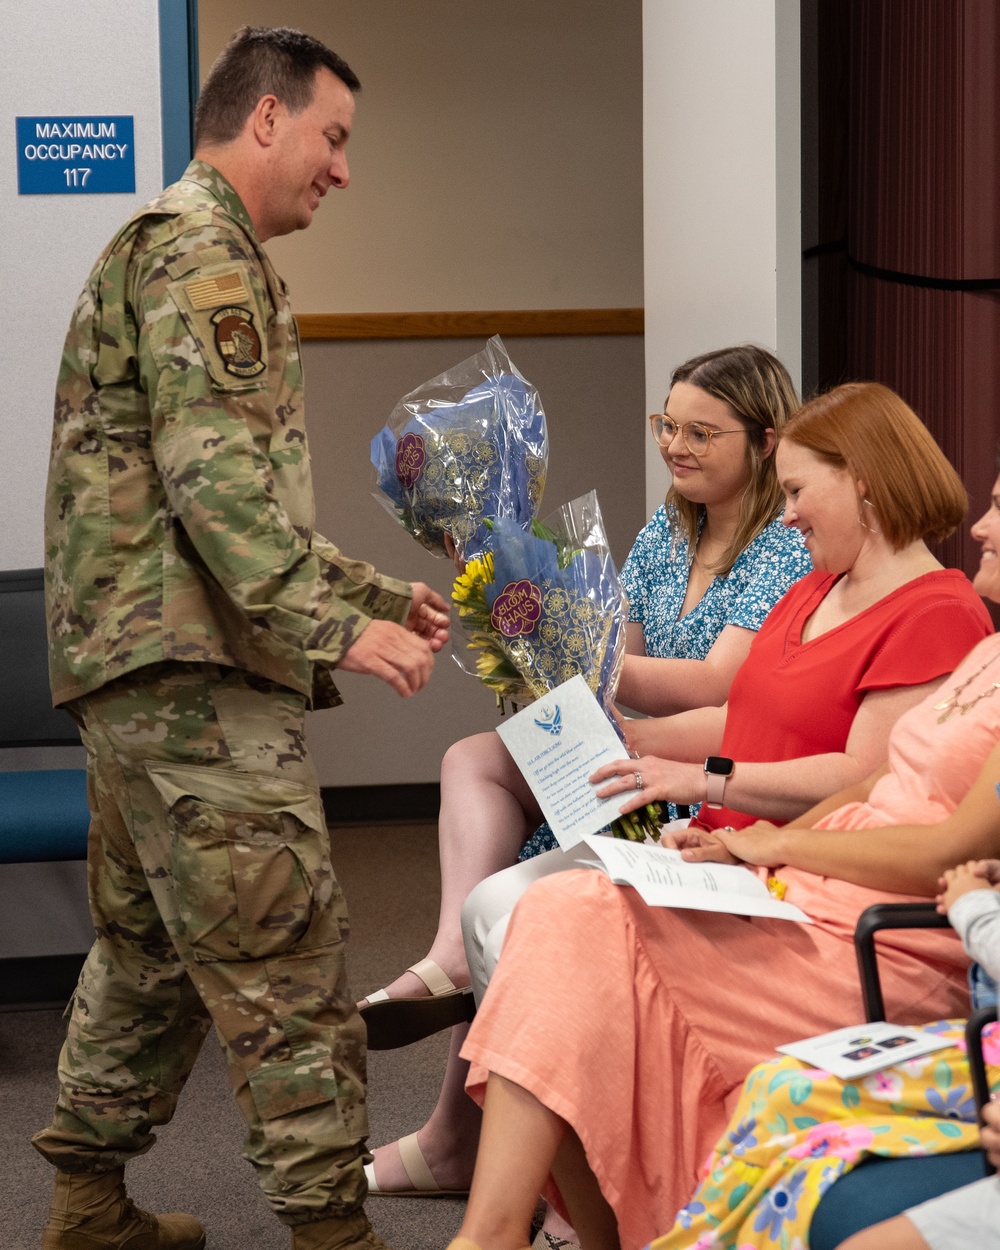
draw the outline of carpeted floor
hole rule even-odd
[[[220,1052],[211,1035],[195,1068],[172,1124],[162,1131],[154,1149],[129,1167],[130,1189],[140,1203],[159,1210],[187,1210],[197,1215],[208,1228],[208,1250],[287,1250],[290,1238],[259,1196],[251,1168],[239,1157],[243,1124],[230,1099]],[[436,830],[433,825],[337,828],[332,833],[334,863],[350,905],[353,932],[349,958],[351,980],[358,996],[381,985],[425,953],[435,926],[439,887]],[[47,1122],[55,1089],[55,1067],[64,1027],[57,1011],[0,1013],[0,1152],[4,1161],[0,1189],[0,1242],[6,1250],[37,1250],[50,1195],[51,1169],[30,1146],[30,1135]],[[369,1060],[371,1143],[377,1145],[420,1127],[435,1102],[447,1051],[447,1033],[401,1051],[374,1053]],[[459,1225],[463,1208],[461,1200],[369,1199],[368,1212],[377,1231],[396,1250],[443,1250]]]

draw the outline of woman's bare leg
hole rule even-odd
[[[553,1171],[585,1250],[619,1250],[615,1221],[587,1164],[581,1144],[566,1123],[523,1088],[491,1072],[487,1085],[480,1147],[467,1210],[459,1235],[469,1238],[485,1250],[514,1250],[526,1246],[538,1194],[549,1173]]]
[[[437,933],[428,954],[459,987],[469,983],[460,922],[462,904],[473,887],[488,876],[514,863],[526,838],[542,821],[541,813],[520,773],[495,731],[464,739],[450,747],[442,762],[439,825],[439,850],[441,865],[441,900]],[[425,995],[427,986],[414,974],[406,972],[385,987],[391,997]]]
[[[571,1217],[572,1223],[565,1235],[586,1250],[620,1250],[617,1222],[612,1209],[605,1198],[587,1161],[584,1149],[577,1134],[567,1125],[565,1135],[552,1166],[552,1174]],[[553,1209],[548,1208],[558,1226],[566,1224]]]
[[[543,1221],[540,1229],[552,1237],[575,1244],[579,1244],[578,1234],[567,1221],[563,1219],[552,1205],[545,1201]]]
[[[466,1189],[471,1182],[479,1140],[482,1115],[478,1107],[464,1091],[469,1064],[458,1056],[470,1026],[463,1025],[453,1028],[445,1079],[435,1107],[427,1123],[418,1131],[417,1141],[425,1160],[439,1186],[445,1189]],[[375,1174],[380,1189],[390,1191],[410,1188],[411,1184],[400,1158],[398,1144],[394,1142],[373,1150]]]

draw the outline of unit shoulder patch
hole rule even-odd
[[[214,343],[226,372],[241,378],[253,378],[265,370],[260,336],[255,326],[253,313],[244,307],[230,305],[218,309],[210,319],[214,329]]]

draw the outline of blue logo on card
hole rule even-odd
[[[18,194],[80,194],[129,193],[135,191],[134,129],[132,116],[85,116],[81,117],[18,117],[16,121]]]
[[[539,709],[542,719],[534,718],[534,724],[555,737],[561,733],[561,711],[558,705],[555,705],[554,710],[547,703]]]

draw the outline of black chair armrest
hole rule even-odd
[[[997,1009],[993,1007],[985,1007],[977,1010],[967,1019],[965,1031],[967,1054],[974,1093],[980,1113],[991,1097],[982,1046],[982,1033],[986,1025],[997,1020]],[[996,1170],[984,1153],[984,1173],[991,1176]]]
[[[947,916],[939,914],[933,902],[921,903],[881,903],[870,906],[859,917],[854,938],[866,1018],[868,1022],[885,1020],[885,1010],[877,966],[875,948],[875,935],[879,930],[907,928],[951,928]]]
[[[855,943],[867,1022],[885,1020],[885,1009],[877,967],[874,936],[880,930],[894,928],[950,928],[948,917],[938,913],[933,902],[922,903],[874,904],[862,913],[855,930]],[[991,1006],[975,1011],[967,1020],[965,1032],[967,1052],[974,1095],[980,1111],[990,1097],[990,1093],[982,1046],[982,1032],[986,1025],[997,1019],[997,1010]],[[993,1174],[995,1170],[983,1153],[984,1170],[987,1175]]]

